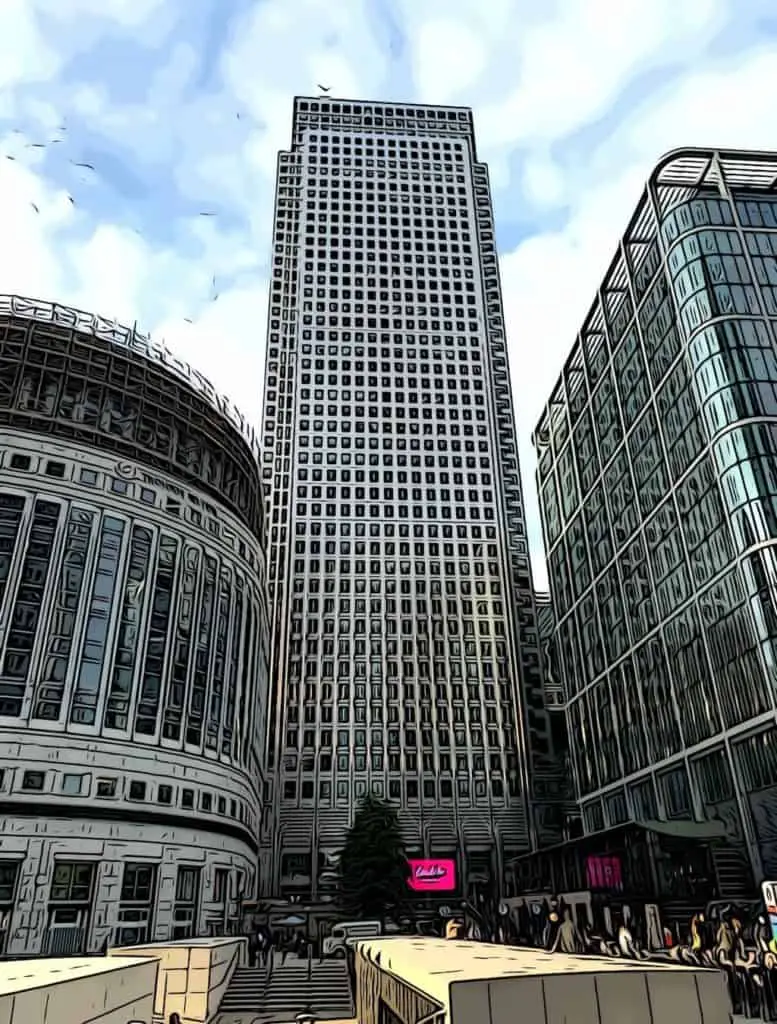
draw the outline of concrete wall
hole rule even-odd
[[[179,944],[155,944],[110,950],[109,957],[137,957],[141,958],[154,957],[158,962],[158,973],[153,1012],[166,1021],[173,1012],[178,1012],[185,1024],[206,1024],[216,1012],[236,966],[247,961],[247,941],[243,938],[189,940]]]
[[[91,959],[47,959],[32,961],[16,961],[0,964],[0,1024],[125,1024],[136,1020],[151,1024],[157,975],[157,960],[145,958],[95,958]]]
[[[357,1007],[363,1024],[377,1023],[381,999],[403,1024],[416,1024],[423,1019],[445,1020],[446,1024],[515,1024],[518,1011],[521,1024],[663,1024],[676,1021],[686,1024],[730,1024],[730,1005],[722,971],[689,968],[671,963],[637,962],[623,959],[549,954],[540,950],[465,941],[396,937],[360,942],[357,946]]]
[[[636,971],[562,974],[538,978],[503,978],[490,981],[452,982],[450,989],[449,1024],[516,1024],[516,1006],[520,1006],[522,1024],[616,1024],[665,1024],[676,1021],[685,1024],[730,1024],[729,1003],[722,974],[718,971],[666,970]]]

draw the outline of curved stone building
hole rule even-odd
[[[65,307],[0,297],[0,938],[4,955],[97,951],[107,942],[118,944],[224,933],[240,916],[240,903],[256,892],[268,652],[262,501],[254,442],[241,418],[195,372],[133,331]]]

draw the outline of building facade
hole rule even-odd
[[[777,455],[777,154],[686,150],[670,153],[655,169],[536,431],[539,488],[556,628],[556,648],[564,689],[577,790],[588,834],[627,821],[669,821],[676,834],[715,835],[718,881],[775,876],[777,851],[776,607]]]
[[[501,870],[498,851],[525,849],[530,837],[528,776],[549,754],[487,167],[477,160],[471,113],[464,109],[299,98],[295,101],[291,149],[279,156],[263,420],[263,476],[268,502],[271,605],[277,628],[273,651],[276,837],[273,885],[281,891],[322,897],[357,798],[370,790],[398,803],[410,851],[460,856],[460,874],[479,878]]]
[[[261,793],[269,646],[258,456],[236,416],[193,371],[133,332],[67,308],[15,298],[0,298],[0,918],[3,955],[99,951],[103,946],[225,932],[255,892],[262,811]]]

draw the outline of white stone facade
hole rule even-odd
[[[126,346],[37,318],[31,311],[9,318],[0,300],[0,955],[95,953],[105,946],[219,934],[238,928],[241,906],[256,893],[259,837],[263,830],[262,796],[269,648],[259,470],[250,445],[228,417],[178,374]]]
[[[26,957],[44,954],[50,911],[49,895],[56,860],[76,860],[95,865],[95,887],[88,915],[83,952],[94,955],[116,941],[123,867],[128,862],[151,862],[159,865],[157,896],[148,941],[169,941],[173,926],[177,869],[183,864],[202,868],[203,891],[194,927],[195,934],[222,933],[240,926],[241,907],[236,888],[239,878],[254,878],[256,861],[251,851],[238,841],[206,831],[146,824],[141,829],[133,822],[96,822],[65,816],[57,819],[4,816],[0,821],[0,857],[20,862],[15,904],[7,924],[5,956]],[[217,868],[229,871],[230,887],[227,900],[214,901],[214,881]]]

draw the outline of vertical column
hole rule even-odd
[[[42,953],[46,921],[46,906],[50,876],[48,865],[50,854],[48,841],[44,838],[29,840],[24,844],[26,855],[20,866],[20,871],[6,952],[10,956],[34,956]]]
[[[172,936],[177,873],[177,847],[166,847],[162,862],[159,867],[157,897],[157,903],[154,922],[153,941],[160,942],[168,941]]]
[[[89,953],[101,952],[106,944],[113,942],[114,929],[118,923],[117,918],[122,880],[122,865],[119,861],[105,859],[98,866],[93,898],[93,911],[88,948]]]

